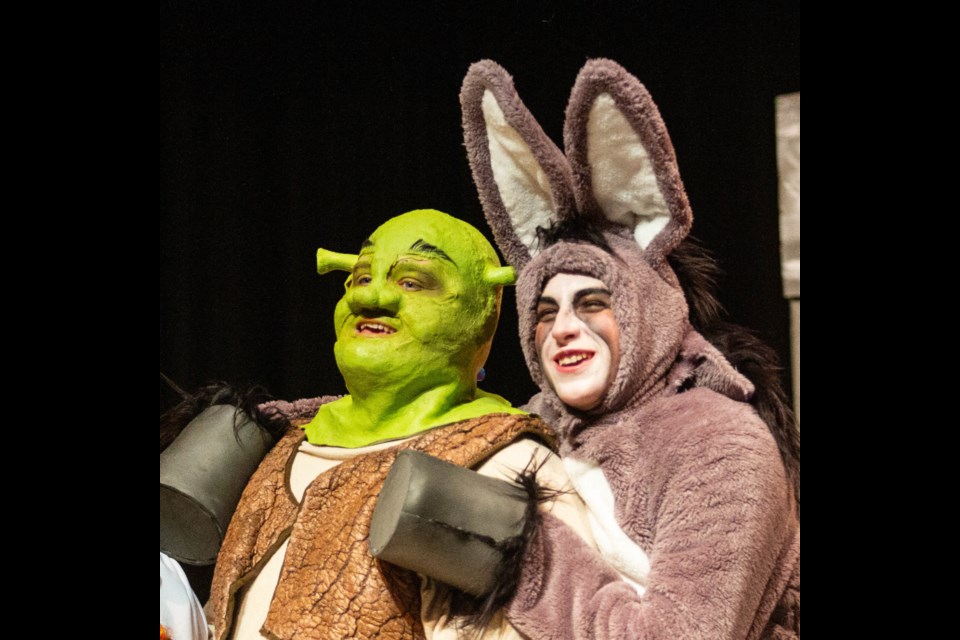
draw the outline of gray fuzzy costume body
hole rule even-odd
[[[644,87],[615,62],[593,59],[581,70],[568,107],[565,130],[566,156],[551,143],[521,102],[506,71],[488,60],[470,67],[462,94],[467,151],[487,217],[508,260],[521,271],[518,286],[521,340],[528,367],[543,391],[532,404],[558,431],[560,452],[569,468],[597,469],[612,496],[613,517],[630,544],[594,550],[560,522],[546,515],[526,555],[520,581],[507,615],[513,624],[530,638],[786,638],[799,636],[800,530],[795,494],[773,435],[748,403],[754,387],[689,325],[686,299],[666,258],[687,233],[693,220],[665,126]],[[620,363],[601,405],[582,413],[561,403],[544,376],[535,344],[537,302],[547,281],[560,272],[599,278],[609,288],[620,337]],[[611,252],[588,242],[564,240],[539,253],[534,228],[582,220],[599,229]],[[623,579],[622,565],[639,566],[639,587]],[[602,520],[605,507],[581,492],[590,509]]]

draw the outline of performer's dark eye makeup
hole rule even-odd
[[[593,313],[607,310],[611,308],[611,295],[609,291],[598,289],[589,289],[577,293],[575,297],[575,304],[578,312]]]
[[[541,297],[536,308],[536,318],[538,323],[551,322],[554,320],[559,309],[559,305],[552,298],[546,297]]]

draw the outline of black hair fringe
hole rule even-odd
[[[722,319],[726,312],[716,295],[717,284],[722,274],[722,270],[712,253],[696,238],[689,236],[674,249],[668,257],[668,261],[677,277],[687,300],[690,322],[698,331]]]
[[[537,475],[547,459],[537,462],[533,457],[523,470],[518,472],[514,481],[527,492],[527,503],[524,518],[524,526],[520,535],[492,544],[502,555],[502,561],[497,569],[494,589],[486,596],[476,597],[459,590],[451,590],[451,615],[458,617],[458,632],[463,632],[467,638],[478,638],[492,621],[495,615],[504,608],[514,595],[520,578],[525,552],[534,541],[540,525],[540,504],[554,499],[567,492],[540,486],[537,482]]]
[[[286,431],[289,426],[288,421],[276,412],[266,415],[258,410],[258,405],[274,399],[264,387],[253,385],[243,390],[221,381],[208,382],[192,394],[186,394],[167,378],[166,382],[171,385],[183,398],[182,402],[160,415],[160,451],[165,450],[188,424],[193,419],[207,408],[217,405],[231,405],[237,407],[238,415],[235,419],[234,426],[235,430],[240,427],[239,412],[245,413],[270,434],[274,441],[278,440]],[[161,372],[161,380],[166,378]]]
[[[536,231],[538,247],[541,251],[562,241],[594,245],[601,248],[609,254],[614,255],[613,251],[603,234],[605,228],[603,224],[591,219],[574,218],[560,221],[551,221],[549,228],[538,226]]]

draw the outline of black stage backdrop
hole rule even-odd
[[[210,379],[260,383],[283,399],[346,392],[333,360],[332,308],[342,292],[343,274],[315,275],[315,249],[358,252],[361,241],[386,218],[414,208],[437,208],[470,222],[488,234],[463,149],[458,92],[469,63],[491,57],[512,73],[520,95],[547,132],[561,146],[562,116],[575,75],[588,57],[610,57],[623,65],[645,84],[657,102],[670,131],[695,216],[694,231],[718,256],[726,272],[720,293],[733,319],[755,330],[788,362],[788,308],[781,295],[773,97],[800,89],[799,3],[671,3],[626,2],[386,3],[374,2],[252,5],[213,1],[161,4],[160,369],[189,390]],[[534,392],[519,349],[513,293],[508,291],[484,387],[520,404]],[[161,390],[161,410],[172,399]]]

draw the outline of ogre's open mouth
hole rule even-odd
[[[360,320],[356,326],[356,331],[358,335],[373,336],[383,336],[396,333],[396,329],[377,321]]]

